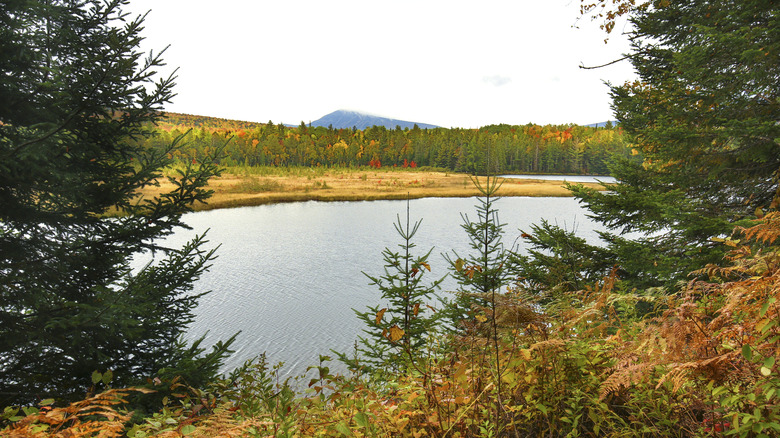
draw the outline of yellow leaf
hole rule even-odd
[[[416,302],[413,308],[413,315],[416,316],[418,315],[420,307],[420,303],[418,302],[417,304]]]
[[[483,315],[477,315],[476,318],[477,321],[481,323],[485,322],[487,319],[487,317]]]
[[[392,342],[396,342],[401,339],[404,335],[405,334],[404,330],[397,326],[398,325],[393,325],[389,330],[389,338]]]
[[[460,258],[456,260],[455,265],[456,271],[460,272],[463,269],[464,261]]]
[[[387,308],[382,308],[376,315],[376,324],[379,325],[382,319],[384,314],[387,310]]]
[[[529,349],[524,349],[520,351],[525,359],[526,360],[530,360],[531,358],[531,350]]]
[[[420,265],[424,267],[430,272],[431,270],[431,268],[429,264],[427,263],[420,263]]]

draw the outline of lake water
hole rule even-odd
[[[195,234],[208,230],[209,246],[220,245],[213,266],[197,283],[196,292],[211,290],[210,294],[201,298],[194,322],[187,335],[194,339],[208,332],[207,342],[212,343],[242,331],[233,347],[237,349],[224,368],[230,369],[265,351],[270,363],[285,362],[283,370],[288,376],[302,374],[308,365],[316,365],[319,354],[330,354],[329,349],[351,352],[355,341],[363,328],[351,309],[365,310],[366,306],[380,303],[379,292],[360,271],[376,276],[383,274],[382,250],[386,247],[396,248],[400,240],[392,225],[398,215],[405,219],[407,201],[331,202],[312,201],[215,210],[192,213],[183,218],[194,230],[178,232],[167,243],[178,247]],[[429,261],[433,272],[425,274],[430,280],[447,274],[447,264],[441,254],[456,251],[463,256],[469,253],[467,236],[461,228],[463,213],[475,218],[476,198],[429,198],[410,201],[412,220],[424,219],[414,241],[420,254],[434,248]],[[512,197],[497,201],[500,221],[506,223],[504,244],[511,247],[520,234],[519,229],[530,230],[530,225],[544,218],[568,229],[576,228],[578,234],[593,242],[598,240],[593,224],[574,198],[548,198]],[[448,281],[445,288],[452,290],[455,286],[453,281]],[[340,370],[334,362],[330,368]]]
[[[600,182],[611,183],[615,183],[616,179],[610,176],[588,175],[500,175],[500,177],[510,179],[534,179],[541,180],[564,181],[572,183],[595,183]]]

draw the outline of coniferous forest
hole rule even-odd
[[[574,126],[491,126],[478,129],[341,130],[277,125],[202,126],[194,118],[162,112],[173,95],[175,77],[157,77],[163,59],[138,52],[144,19],[122,16],[123,1],[55,1],[4,2],[0,22],[0,393],[0,435],[17,437],[174,436],[643,437],[780,436],[780,123],[780,10],[773,0],[676,1],[584,0],[581,7],[609,33],[620,16],[630,20],[631,61],[640,79],[610,87],[618,128],[599,129]],[[353,350],[320,357],[304,376],[288,379],[262,354],[222,376],[218,372],[235,336],[209,348],[182,340],[200,298],[192,287],[218,253],[204,248],[205,235],[172,249],[158,243],[184,224],[181,216],[209,197],[208,180],[230,165],[436,167],[489,176],[472,180],[480,193],[458,232],[467,234],[471,248],[465,253],[446,252],[447,273],[431,269],[429,249],[414,244],[419,224],[409,215],[396,219],[397,245],[384,251],[385,272],[366,272],[380,304],[354,311],[366,329]],[[602,245],[593,246],[572,232],[542,221],[527,230],[507,230],[499,220],[495,202],[501,182],[490,175],[515,172],[609,173],[617,179],[602,192],[571,184],[571,192],[605,228]],[[170,167],[173,191],[139,201],[135,193],[159,180]],[[131,270],[132,254],[155,251],[161,262]],[[446,273],[457,280],[458,290],[442,295],[435,287]],[[525,255],[513,251],[515,232],[531,250]],[[330,371],[334,359],[349,367],[346,376]],[[193,131],[181,137],[176,127],[192,123]]]

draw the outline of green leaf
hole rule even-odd
[[[102,379],[102,375],[101,373],[97,371],[93,371],[93,372],[91,376],[92,383],[95,384],[99,383]]]
[[[195,432],[196,428],[193,424],[189,424],[182,427],[180,433],[183,435],[189,435]]]
[[[750,346],[751,345],[745,344],[742,348],[742,353],[743,357],[749,361],[753,360],[752,359],[752,350]]]
[[[773,319],[771,319],[761,326],[760,329],[761,333],[764,334],[776,326],[777,326],[778,322],[777,320]],[[758,324],[756,327],[758,328]]]
[[[104,384],[107,385],[110,383],[113,377],[113,373],[110,369],[103,373],[102,379],[101,379]]]
[[[774,366],[775,362],[775,357],[769,357],[764,360],[763,366],[770,369]]]
[[[726,388],[722,386],[717,386],[719,387],[715,387],[712,391],[712,395],[716,397],[721,394],[725,392],[727,392],[727,388]]]
[[[357,425],[361,427],[367,428],[369,424],[369,422],[367,417],[364,412],[360,412],[356,414],[355,413],[354,419]]]
[[[347,422],[341,421],[335,425],[336,430],[342,434],[342,435],[350,437],[354,435],[353,434],[352,432],[346,423]]]
[[[48,398],[43,400],[38,403],[39,406],[46,406],[51,405],[56,401],[52,398]]]
[[[764,317],[769,308],[770,305],[775,301],[774,297],[772,297],[763,304],[760,310],[760,316],[763,317]]]

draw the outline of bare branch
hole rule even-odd
[[[627,55],[623,57],[601,65],[593,66],[586,66],[582,64],[580,64],[579,68],[584,69],[596,69],[608,66],[625,60],[631,58],[637,54],[633,54],[631,55]]]

